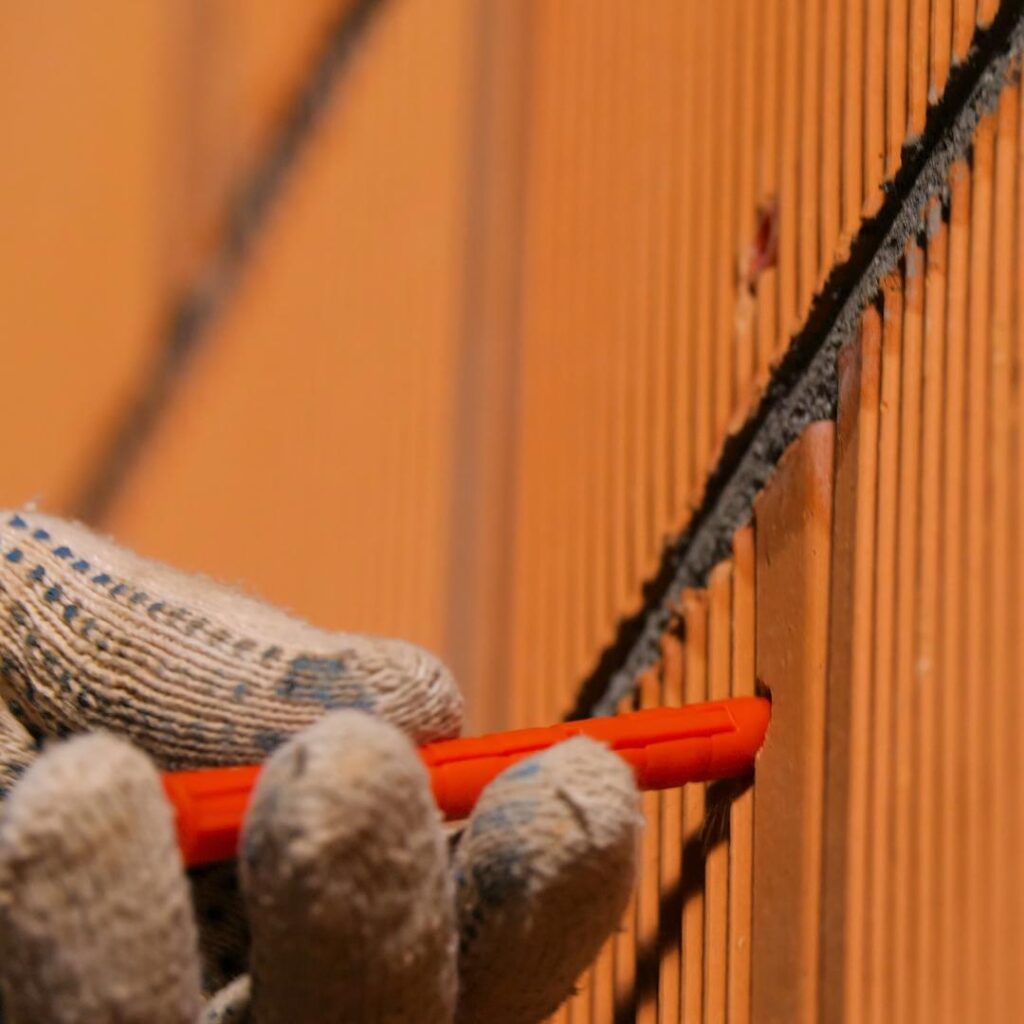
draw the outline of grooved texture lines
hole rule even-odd
[[[859,337],[841,355],[829,699],[823,928],[823,1014],[835,1021],[1016,1019],[1023,996],[1024,906],[1015,874],[1022,856],[1022,804],[1012,781],[1024,730],[1020,681],[1024,667],[1024,546],[1020,526],[1024,512],[1024,310],[1020,303],[1024,226],[1021,94],[1017,85],[1004,89],[997,110],[980,123],[968,160],[952,167],[947,202],[930,204],[897,272],[884,282],[876,305],[865,312]]]
[[[517,722],[540,722],[562,713],[622,619],[640,609],[641,583],[655,575],[665,541],[686,526],[724,442],[750,412],[778,357],[802,323],[831,268],[845,259],[863,218],[879,210],[883,184],[900,167],[901,147],[924,129],[928,105],[941,95],[951,69],[963,60],[976,25],[989,22],[993,5],[935,0],[792,0],[626,3],[569,0],[535,6],[529,88],[517,487],[512,680]]]

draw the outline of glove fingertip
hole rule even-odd
[[[640,823],[638,794],[630,769],[620,758],[593,740],[578,737],[517,765],[497,778],[485,791],[467,825],[455,857],[460,943],[460,992],[457,1019],[466,1022],[486,1019],[501,1024],[539,1020],[555,1010],[571,992],[576,979],[620,920],[634,883]]]

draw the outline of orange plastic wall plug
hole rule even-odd
[[[613,716],[427,744],[418,750],[429,771],[434,797],[447,820],[466,818],[484,787],[506,767],[571,737],[582,735],[604,742],[632,766],[640,789],[657,790],[742,775],[750,770],[764,739],[771,713],[769,700],[753,696],[671,708],[660,708]],[[179,844],[186,864],[193,866],[234,858],[244,815],[260,765],[163,773],[164,790],[175,809]]]

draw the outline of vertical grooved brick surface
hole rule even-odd
[[[735,798],[730,810],[729,875],[729,930],[727,1019],[730,1024],[748,1024],[750,1017],[751,908],[752,891],[753,791],[748,787]],[[731,692],[733,697],[753,696],[755,692],[755,572],[754,533],[752,527],[745,527],[735,535],[733,543],[733,607]]]
[[[705,840],[707,848],[705,860],[704,985],[704,1024],[725,1021],[727,997],[729,848],[710,834]],[[709,664],[707,700],[722,700],[729,697],[731,685],[731,648],[733,617],[732,566],[728,560],[718,565],[709,578],[709,606],[708,639]],[[712,803],[712,788],[708,786],[708,800],[706,830],[710,831],[728,811],[728,805]]]
[[[819,878],[822,851],[825,703],[827,668],[833,448],[833,424],[813,424],[786,453],[755,506],[757,550],[757,599],[756,658],[758,679],[772,692],[773,714],[771,729],[759,759],[754,811],[752,963],[752,1020],[766,1024],[799,1024],[817,1019],[819,991],[819,888],[807,881]]]
[[[680,1020],[690,1024],[698,1024],[703,1020],[705,935],[704,922],[705,888],[704,867],[701,863],[699,876],[687,878],[684,873],[684,897],[682,905],[682,968]],[[682,610],[687,640],[684,703],[693,703],[707,700],[708,682],[708,600],[706,592],[693,590],[683,594]],[[706,806],[704,784],[694,784],[684,788],[682,805],[684,872],[688,862],[693,863],[699,858],[686,856],[687,850],[699,850]]]
[[[872,597],[878,440],[877,431],[880,378],[881,316],[875,307],[864,312],[859,336],[839,353],[839,401],[836,431],[834,521],[831,574],[829,658],[822,907],[822,1014],[827,1020],[860,1021],[864,1018],[867,895],[866,872],[871,703]]]

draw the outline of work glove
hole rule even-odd
[[[233,590],[138,558],[80,526],[29,511],[0,518],[0,782],[9,789],[0,812],[0,972],[8,1024],[255,1022],[531,1022],[552,1013],[618,921],[633,883],[639,815],[631,771],[616,755],[588,739],[574,739],[518,764],[490,783],[461,833],[446,835],[414,745],[458,734],[462,704],[448,670],[420,649],[398,641],[323,632]],[[232,865],[185,874],[157,770],[265,761],[244,826],[238,863],[241,897]],[[207,1000],[204,994],[228,974],[231,955],[246,970]]]

